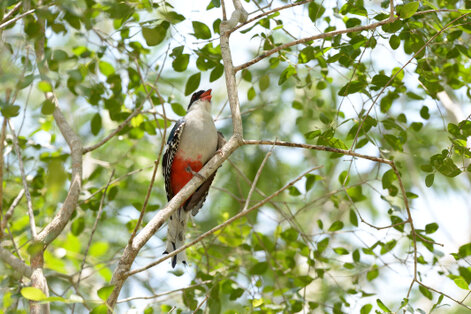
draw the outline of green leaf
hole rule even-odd
[[[360,314],[366,314],[370,313],[371,309],[372,311],[373,306],[370,304],[365,304],[360,310]]]
[[[250,71],[246,69],[245,68],[242,72],[242,77],[245,81],[250,82],[252,81],[252,75]]]
[[[395,174],[393,170],[391,169],[390,169],[383,174],[382,179],[382,185],[383,189],[388,189],[393,185],[393,181],[394,181],[397,179]]]
[[[430,118],[429,109],[427,106],[422,106],[421,110],[420,111],[420,115],[423,119],[428,120]]]
[[[53,113],[55,109],[55,105],[53,101],[51,99],[47,99],[42,103],[41,108],[41,113],[45,115],[49,115]]]
[[[383,87],[387,84],[390,79],[390,77],[386,75],[382,74],[378,74],[374,76],[372,80],[372,84],[377,86],[379,87]]]
[[[256,94],[256,92],[254,88],[252,87],[251,86],[247,93],[247,96],[248,100],[251,100],[255,98]]]
[[[83,216],[76,218],[73,222],[71,226],[71,231],[74,236],[78,236],[84,230],[85,226],[85,220]]]
[[[379,270],[377,266],[378,265],[373,265],[373,266],[371,270],[367,272],[367,276],[366,276],[368,281],[372,281],[373,280],[379,276]]]
[[[290,65],[284,70],[283,71],[280,76],[278,83],[278,85],[282,85],[288,78],[297,73],[296,68]]]
[[[100,114],[98,113],[96,113],[93,117],[91,121],[91,130],[92,134],[96,136],[100,131],[102,127],[102,119]]]
[[[25,298],[29,300],[36,301],[40,301],[46,299],[46,296],[43,291],[37,288],[33,287],[25,287],[21,289],[21,295]]]
[[[268,268],[268,262],[258,262],[249,269],[249,274],[254,275],[260,275],[266,272]]]
[[[297,196],[301,195],[301,193],[295,186],[291,186],[289,189],[289,194],[293,196]]]
[[[354,186],[348,189],[347,190],[348,195],[349,195],[353,202],[359,202],[365,200],[366,200],[366,196],[362,194],[362,186],[360,185],[356,185],[358,186]]]
[[[342,247],[336,247],[338,248],[333,248],[333,250],[336,254],[341,255],[348,255],[349,253],[350,252],[346,249]]]
[[[51,84],[47,81],[43,81],[45,80],[38,82],[38,86],[39,90],[40,90],[45,93],[48,92],[52,92],[52,88]]]
[[[6,118],[11,118],[16,116],[19,114],[20,106],[16,105],[7,104],[3,104],[0,102],[1,111],[2,115]]]
[[[99,64],[99,69],[102,74],[108,77],[108,76],[115,73],[115,69],[114,68],[111,64],[105,61],[100,61]]]
[[[417,11],[419,7],[419,2],[411,2],[406,4],[405,4],[401,7],[399,11],[399,15],[402,19],[406,19],[414,15]]]
[[[199,87],[201,78],[201,72],[198,72],[189,77],[185,87],[185,96],[189,95],[192,93]]]
[[[427,234],[431,234],[437,231],[439,227],[437,223],[430,223],[425,226],[425,231]]]
[[[108,309],[106,305],[104,303],[93,308],[90,314],[106,314],[108,313]]]
[[[396,240],[391,240],[383,245],[381,249],[380,254],[383,255],[390,251],[396,246],[397,242]]]
[[[145,27],[142,28],[142,34],[148,46],[155,46],[159,44],[165,39],[167,32],[168,29],[170,25],[167,21],[165,21],[153,28],[149,28]]]
[[[351,208],[349,215],[349,219],[351,224],[354,226],[358,227],[358,218],[354,210],[352,209]]]
[[[305,187],[306,191],[307,191],[311,190],[317,178],[317,176],[312,174],[308,174],[304,177],[306,177]]]
[[[327,248],[330,240],[329,238],[325,238],[323,239],[317,243],[317,250],[321,253]]]
[[[186,111],[181,104],[177,103],[171,103],[171,106],[174,113],[180,116],[182,116],[186,115]]]
[[[101,288],[97,291],[97,294],[100,299],[104,301],[106,301],[111,294],[114,288],[114,285],[109,285]]]
[[[353,94],[362,90],[368,84],[364,81],[352,81],[350,82],[349,82],[340,89],[338,93],[339,96],[346,96],[350,94]]]
[[[465,290],[469,290],[469,286],[465,279],[463,277],[459,276],[457,276],[457,277],[453,279],[454,283],[460,288]]]
[[[427,299],[431,300],[433,299],[433,295],[432,294],[428,289],[421,285],[419,285],[419,290],[423,296],[424,295]]]
[[[309,17],[310,18],[312,22],[314,22],[322,16],[326,9],[321,5],[315,2],[311,2],[309,5],[308,9]]]
[[[461,258],[462,257],[466,257],[470,255],[471,255],[471,243],[468,243],[461,246],[460,247],[458,252]]]
[[[389,313],[393,312],[385,305],[384,304],[380,299],[375,300],[377,301],[377,304],[380,308],[382,310],[385,312]]]
[[[392,35],[389,40],[390,47],[394,50],[396,50],[399,46],[401,41],[399,36],[395,35]]]
[[[341,221],[336,221],[329,227],[328,231],[330,232],[334,232],[340,230],[344,227],[344,223]]]
[[[267,75],[265,75],[261,77],[259,83],[260,90],[263,91],[267,89],[269,87],[270,83],[270,77]]]
[[[192,23],[194,31],[194,36],[199,39],[210,39],[211,37],[211,31],[209,27],[203,23],[197,21],[193,21]]]
[[[177,56],[172,63],[172,66],[174,70],[178,72],[182,72],[186,70],[188,66],[189,62],[189,59],[190,55],[188,54],[182,54],[178,56]]]
[[[220,78],[224,72],[224,67],[220,64],[219,64],[211,71],[210,78],[210,82],[213,82]]]

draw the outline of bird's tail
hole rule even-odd
[[[170,216],[168,224],[168,231],[167,238],[166,251],[162,254],[167,254],[172,252],[184,245],[185,241],[185,230],[189,215],[189,212],[186,212],[181,206],[175,213]],[[179,261],[186,265],[186,255],[184,251],[183,251],[172,257],[172,267],[175,268],[177,262]]]

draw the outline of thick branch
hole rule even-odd
[[[1,246],[0,247],[0,258],[3,262],[11,267],[17,272],[23,276],[30,278],[32,274],[32,269],[21,260],[13,255],[8,250]]]
[[[309,173],[322,167],[321,166],[314,167],[303,173],[293,180],[272,194],[251,207],[238,213],[223,223],[204,233],[197,238],[191,242],[168,254],[154,262],[142,268],[137,269],[130,272],[125,275],[130,276],[135,274],[146,270],[168,259],[199,242],[210,235],[222,229],[236,220],[247,215],[251,212],[259,208],[277,196],[300,180]]]
[[[134,237],[133,241],[126,246],[118,265],[113,274],[111,282],[114,287],[113,291],[107,301],[110,308],[114,308],[118,297],[130,269],[139,251],[147,242],[159,229],[170,216],[173,212],[177,210],[190,195],[205,181],[198,176],[194,176],[168,203],[166,207],[159,211],[139,233]],[[209,177],[241,144],[239,139],[234,136],[222,147],[220,152],[213,157],[201,170],[199,174],[205,178]],[[171,254],[166,256],[172,256]]]
[[[53,101],[56,107],[53,114],[55,120],[71,151],[71,166],[72,170],[71,181],[67,197],[64,201],[62,207],[53,219],[38,235],[38,239],[46,245],[53,241],[62,231],[69,221],[71,216],[77,205],[81,189],[82,181],[82,144],[81,140],[68,123],[58,105],[57,99],[55,97],[52,93],[47,93],[46,96],[49,100]]]
[[[241,140],[243,135],[242,120],[240,110],[240,105],[237,91],[237,87],[234,68],[232,61],[232,58],[229,41],[230,33],[231,28],[235,26],[231,26],[233,22],[232,20],[237,15],[233,14],[230,21],[222,21],[220,26],[221,34],[220,41],[221,53],[223,61],[228,98],[231,110],[233,126],[233,132],[237,139]],[[236,8],[235,12],[239,10],[236,5],[237,2],[240,7],[246,13],[243,9],[238,0],[234,0],[234,4]],[[242,21],[243,23],[243,20],[237,20],[237,22]],[[239,13],[239,17],[243,16]]]

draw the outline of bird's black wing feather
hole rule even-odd
[[[180,138],[185,124],[185,120],[180,118],[176,123],[169,135],[167,143],[167,148],[163,156],[162,162],[163,172],[168,202],[173,198],[174,194],[171,187],[170,181],[171,167],[180,142]]]
[[[216,174],[217,169],[212,175],[208,177],[204,183],[195,191],[184,207],[185,211],[191,211],[192,215],[194,216],[198,213],[204,202],[208,194],[209,189]],[[218,143],[217,150],[221,149],[226,142],[222,133],[218,132]]]

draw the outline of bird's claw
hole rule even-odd
[[[218,154],[222,157],[224,156],[224,154],[222,150],[223,149],[218,149],[215,153],[215,155]]]
[[[204,180],[206,180],[206,178],[197,172],[193,171],[193,169],[189,166],[185,168],[186,171],[190,173],[194,176],[196,176],[201,179]]]

